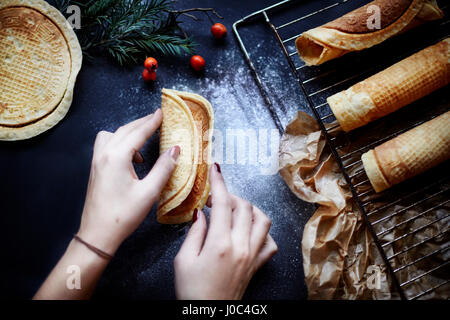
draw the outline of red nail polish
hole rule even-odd
[[[197,220],[198,216],[198,209],[196,208],[194,209],[193,218],[193,222],[194,224]]]
[[[216,162],[214,164],[216,168],[216,170],[220,173],[221,173],[221,169],[219,164]]]
[[[179,146],[174,146],[170,151],[170,155],[174,161],[177,161],[178,158],[181,150]]]

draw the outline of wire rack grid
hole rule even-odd
[[[401,113],[389,123],[386,119],[379,120],[375,125],[369,125],[365,131],[347,134],[342,131],[326,101],[327,97],[438,41],[448,37],[449,11],[450,5],[443,1],[438,2],[445,15],[444,19],[428,26],[434,35],[404,51],[402,42],[416,42],[407,37],[400,41],[398,54],[375,64],[373,55],[377,56],[383,48],[366,50],[376,52],[364,58],[358,59],[363,53],[351,53],[352,57],[338,59],[318,67],[308,67],[299,58],[293,42],[302,32],[317,25],[317,18],[337,8],[352,1],[343,0],[327,4],[321,8],[277,23],[271,18],[271,14],[280,16],[279,11],[287,7],[289,11],[294,6],[300,7],[305,1],[285,0],[252,13],[234,23],[233,30],[242,51],[278,130],[283,134],[283,127],[278,112],[265,88],[239,31],[240,27],[259,18],[263,19],[275,37],[293,73],[299,84],[303,94],[322,131],[339,166],[380,252],[394,285],[402,299],[418,299],[448,287],[450,280],[448,250],[450,246],[448,236],[450,220],[448,212],[450,183],[448,166],[443,164],[432,172],[379,194],[373,190],[362,166],[361,155],[370,149],[414,127],[431,119],[448,110],[448,96],[442,89],[433,99],[424,103],[439,103],[439,97],[444,102],[441,108],[428,108],[432,111],[408,121],[404,121]],[[392,125],[393,130],[380,130],[393,122],[405,122],[402,126]],[[375,137],[370,141],[359,142],[364,135]],[[417,287],[415,291],[407,290],[413,286]],[[412,296],[406,292],[415,292]]]

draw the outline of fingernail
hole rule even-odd
[[[221,173],[221,169],[219,164],[216,162],[214,164],[217,172]]]
[[[170,155],[175,162],[178,158],[180,153],[180,147],[178,146],[174,146],[170,151]]]
[[[144,158],[141,153],[137,151],[134,156],[134,161],[138,163],[143,163],[145,161]]]
[[[194,209],[193,218],[193,222],[194,224],[197,220],[198,216],[198,209],[196,208]]]
[[[157,115],[157,112],[161,109],[157,109],[156,111],[148,115],[147,118],[149,121],[156,113]]]

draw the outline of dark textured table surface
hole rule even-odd
[[[120,125],[152,112],[159,107],[161,89],[165,87],[199,93],[211,101],[215,112],[216,128],[224,140],[223,146],[216,148],[213,156],[222,163],[222,171],[231,192],[249,200],[265,211],[274,220],[271,232],[280,249],[273,259],[257,273],[250,285],[245,297],[249,299],[304,299],[307,295],[302,266],[301,241],[304,226],[314,210],[314,206],[295,198],[277,172],[266,173],[260,169],[266,166],[259,157],[254,161],[247,151],[239,157],[228,156],[225,145],[232,143],[227,134],[242,130],[260,135],[277,131],[231,31],[232,23],[247,14],[275,2],[269,0],[237,1],[179,1],[177,6],[183,8],[212,6],[226,18],[222,22],[227,26],[229,33],[225,43],[215,42],[210,35],[210,24],[204,16],[201,22],[194,22],[185,17],[184,29],[199,43],[197,50],[207,61],[206,71],[200,75],[193,73],[189,66],[189,57],[177,58],[163,58],[155,55],[159,61],[158,80],[153,86],[146,86],[141,78],[142,66],[122,69],[107,59],[97,58],[94,63],[84,63],[76,84],[73,103],[65,119],[54,128],[35,138],[23,142],[0,143],[1,190],[0,213],[1,224],[0,243],[2,255],[0,267],[2,278],[0,282],[1,296],[12,298],[30,298],[59,259],[78,227],[88,179],[93,143],[97,132],[101,130],[113,131]],[[144,223],[121,247],[105,272],[96,290],[95,298],[116,297],[125,298],[174,299],[173,259],[190,225],[167,226],[156,223],[154,207]],[[307,110],[304,100],[284,58],[267,26],[257,24],[243,30],[246,42],[284,124],[300,109]],[[143,175],[150,169],[158,154],[158,138],[154,135],[142,152],[147,162],[137,167],[138,174]]]

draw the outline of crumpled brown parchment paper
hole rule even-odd
[[[303,264],[309,299],[398,299],[399,295],[395,290],[383,260],[360,213],[352,199],[344,178],[325,141],[315,120],[306,113],[299,111],[296,117],[287,127],[280,143],[279,158],[279,172],[294,194],[305,201],[318,204],[318,208],[305,226],[302,242]],[[402,246],[396,248],[400,243],[389,244],[386,248],[388,256],[397,255],[391,262],[393,268],[410,265],[397,273],[400,282],[413,278],[429,269],[424,261],[423,265],[410,263],[427,254],[442,249],[440,253],[433,258],[448,261],[449,236],[447,232],[450,226],[449,205],[442,206],[439,210],[424,214],[424,209],[419,206],[407,207],[397,205],[384,211],[385,216],[402,209],[403,213],[376,225],[379,231],[387,230],[379,239],[382,245],[400,236],[409,230],[413,230],[432,223],[437,217],[442,222],[402,240]],[[406,297],[411,298],[442,282],[446,277],[443,269],[444,277],[432,275],[420,279],[403,288]],[[423,296],[423,299],[437,298],[446,299],[450,297],[448,289],[443,286]],[[427,241],[426,245],[414,247],[414,243],[420,242],[434,236],[433,241]],[[403,253],[401,249],[406,247],[414,248]],[[362,170],[361,166],[352,170]],[[400,227],[390,228],[400,223]],[[379,209],[384,203],[378,203]]]
[[[299,111],[296,118],[287,126],[280,144],[279,163],[280,173],[294,194],[304,201],[315,203],[319,205],[317,210],[305,226],[302,242],[303,264],[309,299],[393,299],[390,288],[391,282],[387,277],[384,264],[356,206],[351,199],[351,194],[337,164],[327,147],[325,141],[315,120],[307,114]],[[370,288],[370,277],[376,268],[381,271],[380,289],[375,290]]]

